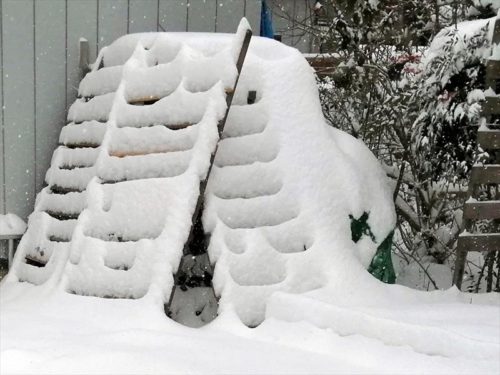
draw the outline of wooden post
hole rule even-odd
[[[8,241],[8,267],[10,271],[10,269],[12,265],[14,253],[14,239],[12,238],[11,237]]]
[[[84,75],[86,73],[90,70],[90,53],[89,44],[88,40],[84,38],[80,38],[79,43],[79,66]]]

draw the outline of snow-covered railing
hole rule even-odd
[[[15,215],[11,213],[4,214],[0,215],[0,248],[6,248],[4,247],[6,244],[8,251],[8,268],[10,269],[12,262],[17,242],[21,239],[22,236],[26,229],[26,223],[22,219]]]

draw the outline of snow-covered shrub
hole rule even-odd
[[[363,140],[385,166],[388,174],[394,180],[394,197],[399,215],[398,229],[395,234],[394,254],[399,274],[398,282],[421,289],[445,288],[450,286],[457,237],[463,229],[461,216],[471,164],[483,156],[477,154],[474,140],[480,113],[480,103],[484,98],[484,62],[490,52],[488,34],[494,20],[467,21],[441,30],[426,48],[412,46],[414,38],[404,38],[404,32],[414,32],[436,26],[436,18],[431,12],[421,13],[430,17],[417,19],[420,26],[410,25],[391,34],[393,43],[387,45],[386,28],[381,20],[388,20],[401,10],[395,3],[392,16],[382,1],[375,8],[368,2],[361,2],[360,13],[371,15],[362,19],[340,12],[335,13],[331,28],[323,34],[326,44],[334,51],[339,63],[333,76],[318,81],[325,115],[333,127],[338,127]],[[450,24],[452,20],[447,14],[459,17],[464,9],[440,7],[442,16],[438,24]],[[477,284],[484,260],[479,253],[477,267],[472,266],[467,269],[471,282]],[[378,20],[381,26],[375,31],[374,20]],[[428,6],[432,8],[432,2],[423,2],[422,7]],[[363,39],[360,35],[378,36]],[[481,290],[479,284],[470,288]]]

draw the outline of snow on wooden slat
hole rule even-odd
[[[42,187],[46,170],[50,167],[51,155],[57,146],[59,132],[64,123],[66,109],[65,102],[66,98],[65,85],[66,72],[65,25],[66,8],[64,0],[50,0],[42,2],[35,2],[35,25],[36,29],[35,40],[36,68],[35,72],[36,102],[35,114],[36,122],[36,148],[35,152],[36,166],[36,178],[35,189],[37,193]]]
[[[35,100],[34,93],[35,89],[34,84],[34,2],[27,0],[8,0],[2,1],[3,63],[4,126],[5,164],[6,187],[5,189],[6,211],[16,214],[25,220],[33,206],[35,195],[35,156],[34,152],[35,144],[34,111]],[[6,35],[15,35],[15,38],[7,38]]]

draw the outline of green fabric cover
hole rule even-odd
[[[379,246],[373,259],[368,269],[368,272],[378,279],[385,283],[394,284],[396,280],[396,276],[392,262],[391,253],[392,243],[394,232],[391,232],[386,238]]]
[[[348,215],[351,220],[351,227],[352,241],[356,243],[360,240],[363,235],[369,236],[372,240],[372,241],[376,242],[375,237],[372,232],[367,221],[369,217],[369,213],[364,212],[359,219],[354,218],[352,215]]]
[[[391,253],[392,243],[394,232],[391,232],[378,247],[375,255],[368,269],[368,272],[378,279],[385,283],[394,284],[396,280],[396,277],[392,262]],[[351,220],[351,227],[352,241],[356,243],[361,239],[363,235],[369,236],[375,243],[376,241],[375,236],[374,236],[368,223],[369,213],[365,212],[357,219],[350,215],[348,216]]]

